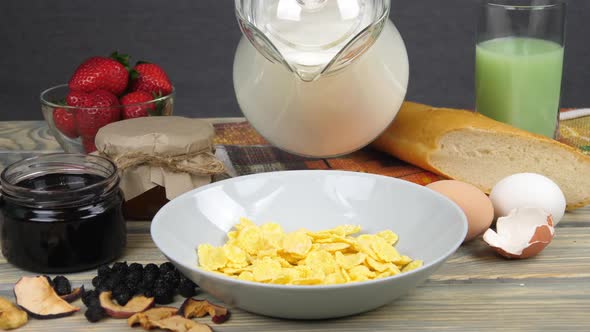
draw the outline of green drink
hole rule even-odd
[[[557,135],[564,55],[566,12],[566,3],[561,0],[484,0],[479,21],[476,49],[476,108],[478,112],[494,119],[534,133],[553,138]]]
[[[496,120],[507,123],[525,130],[553,138],[557,127],[557,121],[560,97],[564,51],[562,46],[554,42],[531,38],[510,37],[495,39],[483,42],[476,46],[476,105],[477,111]]]

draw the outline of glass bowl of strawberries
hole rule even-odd
[[[65,151],[71,153],[90,153],[96,150],[94,139],[99,129],[110,123],[138,117],[171,115],[173,111],[175,93],[174,88],[167,75],[161,67],[153,63],[139,62],[131,69],[128,64],[129,57],[115,52],[109,57],[102,57],[98,56],[87,59],[75,71],[68,83],[52,87],[42,92],[40,97],[42,113],[56,139]]]

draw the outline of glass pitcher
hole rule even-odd
[[[313,157],[331,157],[352,152],[367,145],[386,129],[398,112],[405,97],[409,73],[408,57],[404,43],[398,31],[388,19],[390,0],[235,0],[236,14],[243,35],[236,52],[233,71],[235,92],[241,110],[256,130],[272,144],[291,153]]]

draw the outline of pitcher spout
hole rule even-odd
[[[301,69],[296,69],[294,72],[301,81],[308,82],[312,82],[318,79],[321,75],[322,71],[320,70],[308,71],[304,68],[299,68]]]
[[[357,59],[370,48],[380,33],[389,13],[390,0],[272,0],[268,1],[236,0],[236,14],[242,31],[255,48],[271,62],[282,64],[295,75],[305,82],[315,81],[323,74],[338,71]]]
[[[309,63],[311,64],[299,63],[287,63],[288,69],[301,80],[305,82],[312,82],[316,80],[324,73],[328,66],[329,65],[325,63],[321,64],[315,64]]]

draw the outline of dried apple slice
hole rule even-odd
[[[198,325],[193,327],[189,330],[186,332],[213,332],[212,329],[207,325],[202,323]]]
[[[174,307],[158,307],[156,308],[149,309],[145,311],[137,313],[128,318],[127,324],[131,327],[139,324],[143,329],[149,330],[156,327],[151,322],[167,318],[172,316],[177,315],[178,309]]]
[[[28,317],[26,312],[20,309],[10,301],[0,296],[0,330],[9,330],[18,328],[26,324],[28,320]]]
[[[84,292],[84,287],[82,284],[82,286],[78,288],[74,288],[69,294],[67,294],[60,296],[61,298],[70,303],[75,301],[79,299]]]
[[[523,259],[535,256],[548,246],[554,236],[555,231],[551,214],[542,209],[536,208],[519,208],[511,211],[508,216],[497,219],[496,230],[488,229],[483,236],[483,240],[487,243],[499,254],[507,258]]]
[[[230,316],[230,311],[226,308],[221,306],[215,305],[206,300],[199,300],[191,298],[187,298],[181,306],[178,312],[184,317],[189,319],[195,317],[202,317],[208,314],[212,317],[212,321],[217,324],[220,324],[228,320]]]
[[[128,319],[128,325],[131,326],[139,325],[146,330],[150,330],[156,328],[169,330],[175,332],[212,332],[211,328],[208,325],[196,322],[178,315],[178,309],[173,307],[156,307],[158,308],[153,308],[140,313],[135,314]]]
[[[70,305],[65,299],[60,298],[44,276],[39,276],[35,277],[23,277],[15,284],[14,291],[16,299],[16,303],[33,317],[39,319],[50,319],[68,316],[80,310],[80,308]]]
[[[211,328],[207,325],[188,319],[178,315],[177,315],[159,320],[153,322],[154,326],[157,328],[168,330],[174,332],[213,332]]]
[[[112,301],[112,292],[102,292],[99,296],[100,305],[110,317],[117,318],[128,318],[137,313],[142,312],[150,308],[154,305],[154,298],[150,298],[143,296],[135,296],[124,306],[117,304]]]

